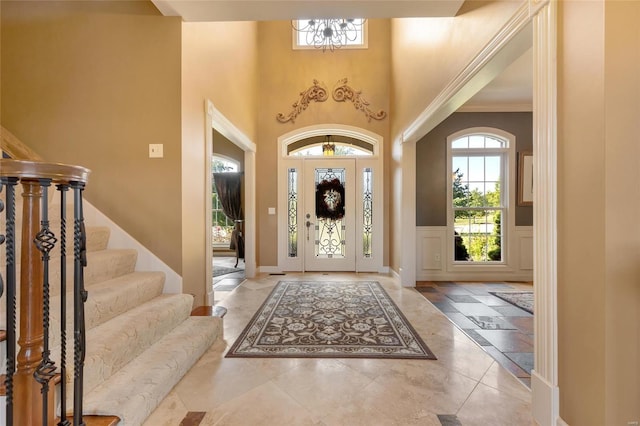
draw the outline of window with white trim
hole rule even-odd
[[[451,183],[448,190],[449,204],[448,212],[449,216],[448,222],[453,240],[451,258],[455,264],[504,263],[507,239],[504,223],[508,217],[509,199],[507,188],[509,149],[509,140],[492,134],[478,133],[469,133],[457,137],[449,142],[448,153],[448,168],[451,178]]]
[[[335,19],[326,19],[314,18],[310,19],[292,20],[293,49],[312,49],[331,50],[343,48],[350,49],[366,49],[368,46],[368,35],[367,37],[368,24],[367,20],[362,18],[346,19],[339,18]]]

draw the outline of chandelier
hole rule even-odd
[[[323,53],[327,49],[331,50],[338,49],[357,40],[362,37],[363,26],[366,20],[360,18],[356,19],[324,19],[292,20],[292,27],[302,36],[298,38],[299,44],[303,44],[323,50]]]

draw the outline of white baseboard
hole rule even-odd
[[[551,384],[534,370],[532,370],[531,375],[532,403],[532,411],[535,421],[541,426],[546,426],[567,425],[559,418],[559,388]]]
[[[399,280],[400,278],[400,277],[399,273],[395,270],[391,268],[389,268],[389,272],[392,277]]]
[[[562,418],[558,417],[557,421],[556,426],[569,426]]]
[[[382,266],[378,271],[379,274],[389,274],[390,272],[390,267],[388,266]]]
[[[138,256],[136,266],[136,271],[157,271],[164,272],[166,277],[164,285],[163,293],[182,293],[182,277],[178,274],[149,250],[86,200],[83,200],[85,222],[92,225],[110,227],[110,235],[108,248],[129,248],[137,250]]]

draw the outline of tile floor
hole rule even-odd
[[[375,274],[333,273],[328,275],[318,274],[288,274],[284,276],[263,275],[245,281],[226,296],[221,304],[229,309],[224,321],[224,338],[218,340],[174,388],[143,426],[184,425],[322,425],[420,425],[505,426],[534,425],[531,415],[530,390],[505,369],[413,288],[402,288],[394,277]],[[380,282],[439,360],[309,359],[268,359],[224,358],[225,351],[235,341],[278,280],[375,280]]]
[[[245,274],[244,269],[245,265],[243,260],[239,260],[237,267],[235,267],[236,260],[235,256],[231,257],[225,256],[215,256],[213,259],[213,267],[220,266],[224,267],[241,269],[242,270],[219,276],[213,278],[214,297],[216,305],[217,304],[221,303],[227,295],[237,288],[245,279]]]
[[[530,374],[533,367],[533,315],[491,294],[490,291],[533,291],[532,283],[488,283],[418,282],[416,289],[429,300],[466,334],[474,340],[501,365],[529,387],[531,386]]]

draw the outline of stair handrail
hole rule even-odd
[[[42,157],[25,144],[12,133],[3,126],[0,126],[0,151],[4,152],[9,155],[10,158],[16,160],[43,161]]]
[[[86,238],[82,205],[82,196],[90,171],[84,167],[47,162],[0,159],[0,190],[6,189],[5,206],[0,199],[0,213],[5,212],[5,234],[0,234],[0,244],[6,244],[7,368],[5,381],[6,393],[6,425],[71,425],[66,408],[66,198],[66,192],[71,190],[73,194],[74,226],[74,272],[73,276],[74,320],[74,353],[73,426],[85,425],[82,418],[83,373],[85,349],[85,331],[84,306],[87,296],[84,286],[83,270],[86,265]],[[61,276],[61,358],[59,367],[50,359],[49,336],[50,295],[49,272],[49,254],[56,246],[58,239],[50,227],[48,216],[48,188],[54,184],[60,196],[60,238]],[[18,184],[23,186],[22,241],[20,265],[20,335],[16,341],[16,267],[15,236],[16,188]],[[55,421],[55,393],[52,388],[58,375],[62,376],[60,422]],[[0,294],[4,289],[0,273]],[[20,346],[16,357],[16,342]]]

